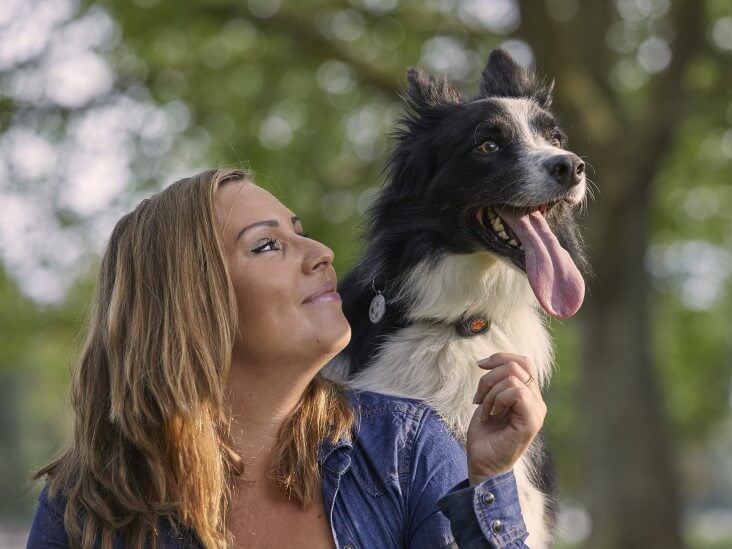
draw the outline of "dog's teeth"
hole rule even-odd
[[[508,240],[509,239],[508,234],[504,231],[500,231],[498,234],[500,238],[504,240]]]
[[[512,239],[508,242],[513,246],[517,246],[519,245],[517,241],[514,239]]]
[[[493,220],[497,218],[497,214],[494,212],[492,208],[486,208],[487,214],[488,212],[488,217],[491,222],[493,222]]]

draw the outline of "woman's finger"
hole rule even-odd
[[[512,360],[493,368],[483,375],[478,382],[478,387],[473,398],[473,404],[477,404],[483,401],[488,391],[500,381],[510,376],[516,377],[529,387],[537,398],[541,398],[541,391],[534,375],[526,371],[526,367],[515,361]]]
[[[496,397],[495,401],[496,415],[503,412],[505,410],[513,416],[511,423],[515,426],[519,425],[524,426],[527,436],[532,437],[536,435],[541,427],[546,413],[546,409],[543,403],[539,404],[534,398],[530,391],[524,386],[510,387],[500,392]]]
[[[498,352],[478,361],[478,365],[482,368],[487,369],[498,366],[502,364],[513,360],[518,362],[528,357],[514,353]]]
[[[493,406],[493,416],[498,417],[505,413],[507,413],[513,416],[511,423],[516,427],[516,419],[521,424],[525,425],[528,431],[533,435],[537,433],[543,424],[547,413],[546,405],[543,400],[537,401],[531,393],[526,387],[510,387],[497,394]]]
[[[513,376],[527,383],[530,378],[523,367],[514,361],[510,361],[491,369],[488,373],[484,374],[479,381],[477,390],[473,400],[475,404],[482,402],[490,389],[502,380],[510,376]]]
[[[532,384],[537,394],[540,394],[540,389],[538,381],[538,375],[536,369],[529,358],[523,355],[511,353],[495,353],[489,357],[478,361],[479,367],[490,371],[506,363],[513,362],[519,365],[529,375],[519,378],[524,380],[531,386]]]
[[[485,421],[491,416],[496,414],[494,408],[497,396],[501,393],[509,389],[522,387],[523,383],[516,376],[509,376],[499,381],[491,387],[482,401],[481,405],[483,409],[481,415],[482,420]]]

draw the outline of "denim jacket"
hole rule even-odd
[[[352,442],[345,440],[321,446],[318,456],[321,467],[324,506],[330,520],[335,547],[339,549],[434,548],[458,547],[465,548],[523,547],[527,534],[518,501],[516,482],[512,472],[493,477],[476,486],[468,486],[466,453],[432,409],[421,402],[366,392],[351,392],[350,396],[357,418]],[[41,493],[28,542],[28,548],[53,547],[68,547],[63,524],[63,498],[47,499],[45,488]],[[176,549],[196,545],[162,526],[159,546]],[[122,547],[121,540],[117,539],[114,547]]]

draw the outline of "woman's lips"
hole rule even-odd
[[[303,304],[314,303],[324,303],[337,301],[341,301],[341,296],[336,290],[334,284],[330,283],[325,285],[318,290],[304,301]]]
[[[334,290],[333,292],[329,292],[324,294],[319,295],[305,302],[307,303],[321,303],[332,302],[341,300],[340,294]]]

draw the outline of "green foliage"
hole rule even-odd
[[[0,492],[6,495],[0,503],[0,517],[28,517],[35,500],[30,482],[32,471],[38,468],[70,440],[70,411],[67,397],[70,378],[70,349],[79,329],[78,312],[83,300],[71,300],[62,307],[46,309],[38,307],[22,296],[4,271],[0,270],[0,402],[0,471]]]
[[[693,69],[696,81],[705,82],[704,100],[682,127],[672,152],[658,178],[657,204],[653,211],[653,246],[650,257],[660,250],[667,262],[681,261],[685,255],[693,254],[692,266],[674,274],[661,270],[654,279],[653,310],[654,346],[668,413],[672,421],[674,435],[678,440],[703,438],[711,426],[729,410],[731,389],[730,376],[732,369],[732,337],[728,322],[732,315],[732,282],[729,277],[717,280],[716,275],[732,272],[732,189],[729,178],[732,155],[732,110],[727,97],[709,93],[708,82],[719,79],[714,68],[703,68],[703,63]],[[705,282],[695,283],[693,279],[695,269],[708,277]],[[713,74],[703,76],[705,69]]]

